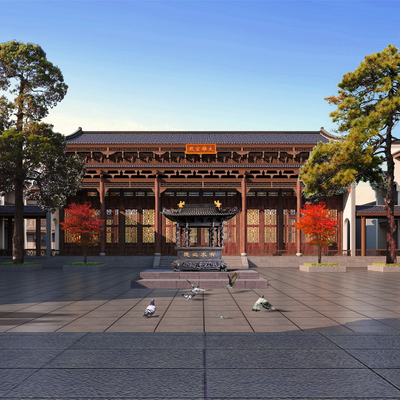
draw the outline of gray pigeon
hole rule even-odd
[[[147,306],[147,307],[143,315],[143,316],[147,316],[149,318],[155,313],[156,309],[155,303],[155,299],[152,299],[149,306]]]
[[[230,278],[229,274],[227,274],[229,279],[229,284],[223,287],[228,288],[232,288],[238,276],[237,272],[236,271]]]
[[[260,311],[260,305],[266,309],[272,310],[276,310],[276,308],[271,305],[265,298],[264,300],[264,295],[262,295],[255,303],[253,306],[252,311]]]
[[[220,314],[216,314],[220,317],[219,318],[223,319],[227,319],[228,317],[225,316]]]

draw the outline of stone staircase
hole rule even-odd
[[[131,280],[131,289],[140,289],[144,288],[157,289],[192,289],[191,285],[185,280],[187,279],[196,286],[205,289],[223,289],[229,282],[227,275],[232,276],[234,272],[204,271],[186,271],[174,272],[169,269],[152,269],[140,272],[140,280]],[[268,286],[268,280],[259,277],[259,272],[252,270],[237,270],[238,277],[232,289],[266,289]]]

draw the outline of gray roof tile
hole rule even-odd
[[[85,131],[79,130],[71,135],[65,137],[68,144],[178,144],[201,143],[232,144],[315,144],[319,142],[327,142],[330,140],[319,131],[262,132],[258,131],[250,132],[246,131],[242,132],[238,131],[189,131],[185,132],[181,131],[139,131],[123,132]]]
[[[360,206],[356,206],[356,212],[359,213],[367,213],[374,214],[385,213],[386,215],[386,210],[385,210],[383,205],[358,205]],[[400,213],[400,206],[394,206],[394,212],[396,213]]]
[[[34,205],[25,205],[24,208],[24,214],[45,214],[45,212],[40,206]],[[14,212],[15,206],[13,205],[2,205],[4,206],[0,206],[0,214],[13,214]]]

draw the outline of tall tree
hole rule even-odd
[[[394,207],[395,202],[394,161],[392,153],[392,143],[398,139],[394,137],[394,129],[400,118],[400,55],[396,46],[390,45],[382,51],[366,56],[355,71],[346,73],[339,85],[338,95],[325,98],[332,104],[338,108],[330,114],[334,122],[338,123],[338,130],[343,136],[336,141],[331,141],[325,144],[319,143],[311,154],[310,158],[302,168],[300,174],[300,178],[305,185],[305,193],[308,197],[329,195],[341,193],[353,182],[369,181],[373,188],[379,191],[384,199],[387,218],[387,250],[386,263],[396,263]],[[383,163],[387,163],[384,171]]]
[[[66,157],[64,152],[65,142],[62,135],[52,131],[53,126],[39,122],[48,115],[49,110],[65,97],[67,88],[60,69],[48,61],[45,53],[39,45],[14,41],[0,44],[0,91],[7,94],[0,97],[0,190],[3,194],[14,190],[15,200],[13,244],[13,262],[23,263],[24,257],[24,239],[23,214],[24,198],[35,198],[45,210],[52,211],[64,204],[67,196],[76,193],[82,183],[84,172],[84,162],[77,157]]]
[[[102,225],[104,221],[100,219],[96,210],[91,208],[91,205],[88,201],[83,204],[79,204],[73,203],[68,206],[70,207],[65,208],[65,218],[63,223],[61,221],[62,229],[69,231],[69,234],[75,236],[75,243],[83,247],[84,259],[85,265],[87,261],[87,253],[88,247],[96,246],[99,242],[100,234],[102,229]]]
[[[326,208],[326,204],[322,202],[318,204],[311,204],[307,203],[300,211],[301,216],[298,222],[295,223],[296,228],[302,230],[305,235],[307,243],[311,245],[317,246],[318,252],[318,263],[321,263],[322,252],[322,248],[330,246],[335,242],[335,238],[337,231],[337,223],[338,221],[330,216],[330,210]]]

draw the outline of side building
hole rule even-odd
[[[318,131],[261,132],[217,131],[202,132],[174,131],[163,132],[145,131],[118,132],[85,131],[81,129],[66,137],[66,153],[78,154],[85,159],[87,172],[82,189],[77,195],[68,199],[68,203],[90,201],[106,222],[105,233],[101,238],[99,246],[91,249],[92,254],[119,255],[175,255],[175,238],[174,225],[160,213],[164,209],[178,208],[178,203],[193,204],[205,204],[219,201],[223,208],[237,207],[241,212],[224,226],[224,255],[279,255],[314,254],[315,248],[306,244],[304,239],[294,226],[304,201],[301,183],[298,179],[300,169],[318,142],[326,142],[335,138],[322,128]],[[348,194],[323,199],[334,216],[340,221],[334,245],[329,248],[329,255],[340,255],[349,250],[351,241],[347,235],[343,237],[343,215],[350,212],[351,203]],[[67,232],[59,231],[58,254],[69,255],[76,253],[77,249],[73,236]],[[204,245],[208,243],[207,231],[199,228],[192,230],[190,240],[193,245]],[[63,221],[65,210],[60,210],[58,221]]]

